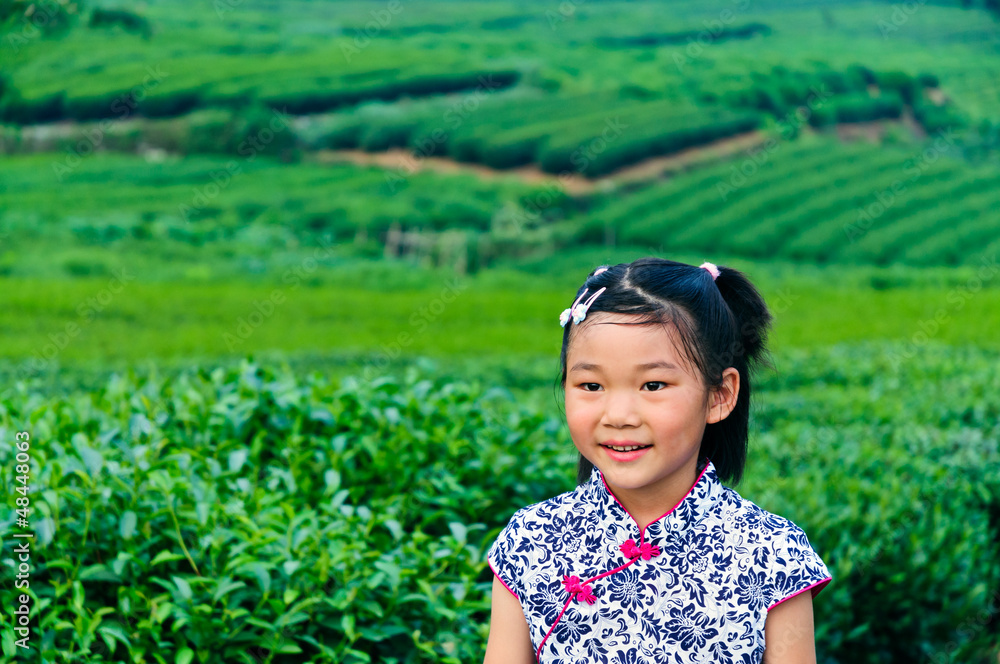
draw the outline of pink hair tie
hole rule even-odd
[[[716,265],[712,263],[708,262],[704,262],[698,267],[708,270],[712,275],[713,281],[717,279],[720,275],[720,271]]]

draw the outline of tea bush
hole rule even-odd
[[[489,578],[484,548],[498,531],[496,521],[533,497],[568,489],[570,475],[561,471],[556,421],[529,409],[490,410],[498,395],[450,381],[381,379],[364,386],[350,378],[336,389],[315,375],[301,381],[247,364],[240,373],[202,370],[169,381],[114,377],[98,395],[77,394],[46,403],[25,393],[3,401],[3,433],[13,432],[13,421],[30,414],[34,523],[39,555],[31,592],[41,617],[35,629],[46,661],[86,662],[263,661],[466,661],[481,649],[487,630]],[[525,464],[513,447],[540,451]],[[14,637],[6,618],[3,635],[7,653]]]
[[[168,376],[112,375],[101,389],[44,396],[20,382],[0,392],[0,432],[5,504],[13,506],[13,434],[21,429],[30,433],[33,551],[31,584],[33,644],[48,662],[480,662],[488,632],[490,575],[485,552],[515,509],[571,489],[577,457],[551,392],[551,380],[540,367],[522,367],[517,373],[534,378],[514,391],[495,383],[498,373],[451,375],[414,368],[367,382],[350,375],[338,381],[246,360],[234,369],[194,367]],[[1000,644],[1000,394],[996,351],[928,346],[916,364],[890,363],[886,347],[873,344],[781,353],[760,384],[748,473],[738,492],[803,527],[835,578],[814,602],[820,662],[933,661],[987,662]],[[5,613],[0,624],[5,653],[12,652],[13,626]],[[5,537],[1,558],[13,566],[13,543]],[[13,605],[13,583],[4,583],[0,599]],[[8,511],[0,528],[13,530]]]

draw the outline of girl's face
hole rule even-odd
[[[721,407],[706,387],[699,371],[687,361],[677,343],[676,332],[672,326],[623,324],[637,320],[638,316],[597,312],[573,332],[567,354],[567,381],[565,387],[565,410],[572,439],[580,453],[602,472],[612,492],[646,502],[685,493],[695,481],[698,454],[706,424],[724,419],[735,404],[735,396]],[[724,384],[732,384],[732,374],[738,375],[735,369],[727,369]]]

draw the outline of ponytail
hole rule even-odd
[[[760,293],[743,273],[733,268],[719,267],[720,273],[715,283],[722,298],[732,315],[733,331],[728,347],[715,350],[709,364],[721,368],[718,373],[721,384],[721,370],[731,366],[739,372],[740,383],[735,407],[725,419],[707,425],[702,442],[701,454],[712,459],[720,478],[732,484],[738,484],[742,477],[747,457],[752,380],[761,366],[773,367],[767,354],[767,338],[773,318]]]

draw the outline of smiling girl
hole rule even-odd
[[[517,511],[489,551],[488,562],[495,575],[486,664],[514,664],[535,662],[632,664],[670,662],[815,663],[812,599],[832,578],[803,531],[786,518],[765,511],[721,482],[739,483],[746,459],[752,371],[762,362],[771,316],[760,294],[740,271],[707,263],[698,267],[653,257],[595,269],[580,288],[574,303],[559,316],[564,328],[561,361],[567,425],[580,456],[577,489]]]

